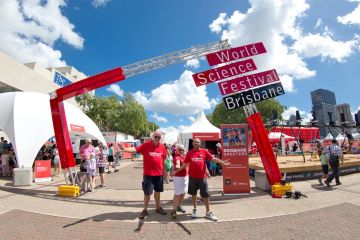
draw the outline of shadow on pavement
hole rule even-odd
[[[133,206],[131,207],[137,206],[141,207],[143,206],[143,202],[142,200],[136,201],[119,201],[109,200],[93,199],[81,197],[81,198],[64,197],[58,196],[56,195],[57,191],[49,190],[26,189],[15,188],[7,187],[0,186],[0,191],[8,192],[14,194],[24,195],[34,197],[46,199],[58,200],[63,201],[76,203],[91,204],[109,206],[128,206],[126,207]],[[7,196],[3,196],[2,198],[5,198],[9,196],[8,194]]]
[[[324,184],[323,185],[321,184],[311,184],[311,187],[317,190],[324,191],[332,191],[336,189],[336,188],[333,187],[329,187]]]

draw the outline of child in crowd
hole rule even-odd
[[[90,186],[89,190],[93,192],[95,188],[95,184],[96,168],[96,160],[94,155],[90,155],[90,159],[87,160],[87,175],[89,180]]]
[[[10,156],[9,154],[9,150],[5,148],[3,151],[3,152],[1,156],[1,164],[2,172],[2,176],[7,177],[11,176],[10,175],[9,160]]]
[[[171,150],[169,149],[167,149],[167,155],[165,164],[166,172],[164,181],[165,183],[169,183],[170,179],[170,173],[172,165],[173,159],[173,158],[171,154]]]

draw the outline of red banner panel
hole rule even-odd
[[[71,132],[72,131],[85,132],[85,128],[82,126],[71,124],[70,125]]]
[[[217,133],[192,133],[192,137],[193,137],[192,139],[198,138],[199,140],[204,141],[219,141],[219,134]]]
[[[250,128],[252,132],[252,135],[256,143],[267,177],[269,184],[272,185],[279,183],[282,177],[273,149],[271,145],[268,137],[268,133],[263,123],[260,112],[253,114],[247,118],[248,123]]]
[[[284,90],[282,86],[281,82],[278,82],[273,84],[246,91],[230,95],[223,98],[223,100],[227,109],[230,110],[242,107],[251,104],[258,102],[281,95],[285,94]]]
[[[223,182],[224,194],[250,193],[249,167],[248,152],[248,143],[247,134],[248,124],[220,124],[223,150],[222,157],[223,160],[229,160],[230,165],[226,166],[223,166]]]
[[[252,56],[264,53],[266,53],[266,50],[262,42],[257,42],[259,43],[248,44],[250,45],[241,46],[220,51],[206,55],[207,60],[210,66],[211,66],[232,61]]]
[[[225,79],[230,77],[239,75],[248,72],[256,70],[257,68],[253,60],[251,59],[247,59],[249,60],[240,61],[230,64],[209,70],[202,72],[193,74],[192,76],[194,80],[196,86],[200,86]]]
[[[35,180],[36,183],[41,182],[51,181],[51,160],[35,160],[34,168],[34,172]]]
[[[254,88],[273,83],[277,82],[281,81],[280,80],[277,73],[275,69],[270,70],[262,72],[245,76],[240,77],[235,79],[218,83],[218,86],[222,95],[227,95],[232,93],[239,92],[249,89]]]

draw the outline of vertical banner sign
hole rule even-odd
[[[223,184],[224,194],[229,194],[250,193],[249,165],[248,154],[248,130],[247,132],[248,126],[247,124],[220,124],[221,131],[223,151],[222,158],[224,160],[229,160],[230,165],[226,166],[223,166]]]
[[[35,160],[34,172],[35,178],[35,183],[46,182],[52,181],[51,180],[51,160]]]

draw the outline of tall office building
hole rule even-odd
[[[325,125],[330,123],[331,122],[335,123],[337,119],[336,116],[336,111],[335,107],[336,103],[335,93],[328,90],[322,89],[318,89],[316,90],[311,92],[312,106],[312,111],[314,112],[319,125]],[[328,133],[328,129],[325,128],[327,127],[320,127],[320,135],[323,139]]]
[[[336,106],[336,117],[337,119],[336,124],[339,125],[347,124],[347,126],[353,126],[353,122],[354,122],[350,108],[350,105],[346,103],[341,104],[337,105]]]

